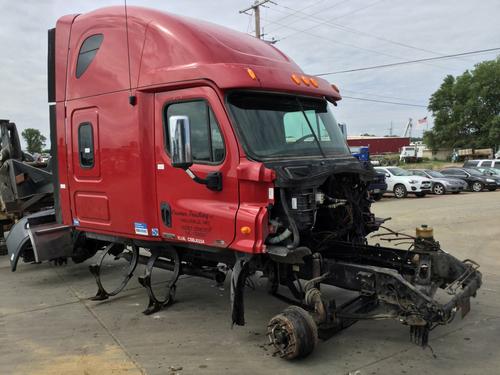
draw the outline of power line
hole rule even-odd
[[[402,57],[383,52],[379,50],[375,50],[358,46],[353,44],[344,42],[335,39],[324,37],[326,36],[316,34],[308,31],[306,30],[301,30],[296,28],[289,25],[283,25],[286,27],[290,29],[299,31],[319,39],[323,41],[328,41],[332,43],[341,45],[356,49],[365,51],[376,54],[381,55],[387,56],[399,59],[403,59]],[[282,40],[281,38],[277,41]]]
[[[301,14],[306,17],[301,17],[301,18],[310,20],[318,24],[318,26],[325,25],[341,31],[355,34],[360,35],[367,37],[372,38],[403,47],[417,50],[434,54],[438,55],[442,55],[444,54],[430,50],[418,47],[397,41],[384,37],[365,32],[357,29],[339,24],[326,19],[315,16],[316,13],[312,14],[303,12],[307,7],[299,10],[294,9],[290,7],[277,4],[281,7],[293,11],[293,13],[288,13],[288,16],[293,16],[294,15]],[[280,12],[277,8],[272,10]],[[279,19],[277,21],[287,17],[287,16]]]
[[[385,64],[373,66],[351,69],[346,70],[323,73],[317,74],[314,76],[323,76],[337,74],[353,72],[369,70],[383,68],[416,63],[438,60],[456,57],[491,52],[500,50],[500,46],[496,48],[493,48],[459,53],[434,57],[411,60],[400,62]]]
[[[357,8],[349,12],[343,14],[339,16],[332,18],[331,22],[332,21],[336,20],[355,13],[362,11],[371,7],[385,0],[376,0],[376,1],[363,7]],[[281,40],[285,39],[300,32],[305,32],[318,27],[321,25],[314,25],[311,27],[307,28],[303,30],[299,30],[292,33],[281,38],[279,39]]]
[[[410,99],[392,96],[382,95],[378,93],[367,92],[347,89],[343,88],[342,91],[343,92],[353,93],[359,95],[371,97],[377,97],[385,99],[391,99],[405,102],[409,100],[410,101],[412,100]]]
[[[396,105],[405,106],[427,108],[427,106],[418,104],[408,103],[396,102],[379,100],[375,99],[364,98],[347,96],[342,95],[342,98],[352,99],[356,100],[372,102],[379,103]]]
[[[294,30],[298,33],[299,32],[318,38],[329,41],[333,43],[343,45],[352,48],[365,51],[376,54],[381,55],[392,57],[399,59],[404,60],[404,58],[399,56],[380,51],[381,50],[375,50],[363,47],[349,43],[340,41],[336,39],[327,38],[327,37],[313,33],[307,30],[312,29],[310,28],[303,30],[299,29],[288,24],[283,24],[275,20],[273,23],[280,25],[289,29]],[[436,67],[445,70],[445,68],[439,65],[427,64],[428,65]],[[279,38],[281,39],[275,40],[275,42],[279,42],[285,38]],[[280,12],[278,9],[273,8],[273,10]],[[384,1],[380,0],[378,1]]]
[[[317,5],[326,0],[319,0],[312,4],[298,10],[293,10],[292,8],[278,4],[277,5],[284,8],[290,9],[294,12],[292,13],[288,13],[280,12],[286,14],[284,17],[279,18],[276,20],[271,20],[268,24],[268,25],[272,25],[273,23],[277,23],[296,14],[301,12],[306,9],[310,8],[313,6],[317,6]],[[350,0],[342,0],[333,4],[332,5],[310,14],[310,16],[313,16],[319,13],[322,13],[342,3],[349,1]],[[279,24],[280,26],[270,31],[273,33],[277,32],[276,31],[286,27],[286,25]],[[274,11],[278,11],[279,12],[277,9],[273,8]]]

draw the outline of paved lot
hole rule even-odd
[[[474,194],[470,193],[443,197],[409,198],[403,201],[387,198],[373,205],[377,216],[394,218],[388,225],[394,229],[412,232],[417,224],[425,223],[434,227],[436,236],[444,248],[461,258],[472,258],[480,263],[485,282],[476,299],[471,301],[472,310],[463,322],[458,318],[450,325],[431,332],[431,349],[422,349],[408,342],[408,329],[393,322],[361,322],[320,344],[312,356],[302,361],[288,362],[272,357],[266,346],[265,328],[269,318],[285,307],[283,303],[268,296],[260,285],[247,293],[247,326],[230,329],[229,288],[221,290],[207,280],[186,277],[178,284],[177,301],[170,309],[145,317],[141,312],[147,301],[145,290],[134,280],[124,292],[114,299],[98,303],[86,300],[95,293],[94,281],[87,269],[87,264],[56,267],[49,264],[35,265],[21,265],[16,273],[10,273],[7,257],[0,257],[0,374],[219,374],[223,373],[316,374],[499,374],[500,366],[500,191]]]

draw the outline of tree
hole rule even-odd
[[[466,71],[456,78],[450,75],[446,76],[439,89],[431,96],[428,107],[434,117],[434,125],[433,129],[424,133],[424,141],[431,149],[444,148],[485,148],[494,147],[500,143],[500,57],[495,60],[478,63],[472,71]]]
[[[45,145],[46,137],[37,129],[32,128],[28,128],[22,131],[22,135],[26,142],[27,146],[27,151],[30,153],[41,153],[43,148]]]

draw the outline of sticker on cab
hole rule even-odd
[[[147,224],[145,223],[135,222],[134,225],[135,230],[135,234],[148,236],[148,231]]]
[[[151,231],[152,236],[158,237],[159,235],[159,229],[157,228],[152,228]]]

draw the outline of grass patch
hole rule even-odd
[[[406,169],[430,169],[437,170],[449,167],[456,167],[460,168],[463,166],[463,162],[456,163],[444,161],[421,161],[423,162],[415,163],[403,163],[399,164],[400,167]]]

